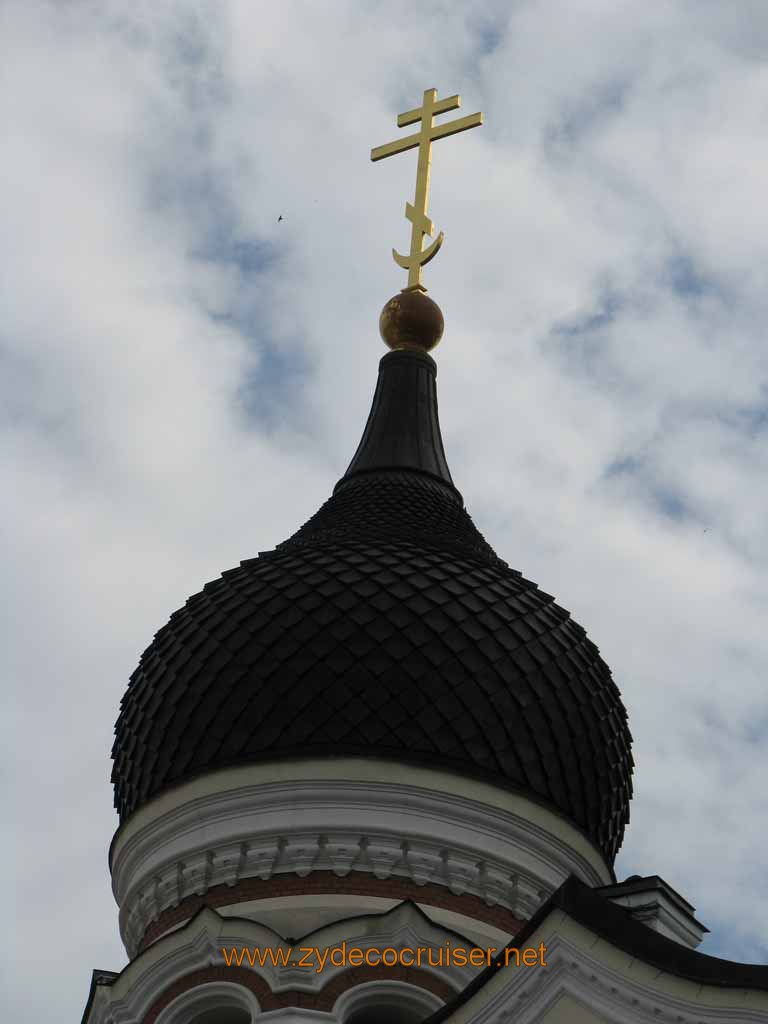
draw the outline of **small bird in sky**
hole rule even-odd
[[[278,218],[278,223],[282,221],[283,219],[282,215],[281,214]]]

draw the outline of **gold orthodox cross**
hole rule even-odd
[[[434,225],[427,215],[429,190],[432,142],[483,124],[483,115],[479,112],[435,127],[432,120],[435,116],[460,107],[460,96],[456,95],[437,101],[437,89],[429,89],[424,92],[422,106],[399,115],[397,119],[398,128],[421,121],[421,131],[391,143],[374,148],[371,152],[371,160],[375,161],[419,147],[415,197],[413,204],[406,203],[405,216],[412,224],[410,254],[402,257],[393,247],[393,259],[404,269],[408,270],[408,288],[427,290],[421,283],[422,267],[437,254],[445,237],[442,231],[426,249],[422,248],[424,235],[432,237],[434,233]]]

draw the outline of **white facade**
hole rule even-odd
[[[120,927],[132,963],[119,975],[103,975],[94,984],[83,1024],[250,1024],[254,1021],[415,1024],[442,1010],[450,1024],[535,1024],[620,1024],[673,1021],[677,1024],[749,1024],[768,1020],[768,992],[755,988],[702,984],[647,963],[574,919],[550,899],[569,877],[627,907],[628,928],[653,928],[694,956],[698,938],[691,906],[658,879],[651,880],[655,904],[645,892],[643,879],[618,886],[598,849],[565,819],[522,795],[449,773],[373,759],[343,758],[246,766],[210,773],[166,792],[140,809],[117,833],[110,852],[114,893],[120,909]],[[489,919],[483,907],[505,912],[517,931],[539,911],[544,916],[521,944],[546,949],[546,965],[488,968],[478,992],[466,999],[466,989],[484,967],[437,962],[438,951],[451,948],[502,950],[513,939],[510,930]],[[344,944],[364,951],[433,949],[436,962],[405,971],[295,962],[297,947],[330,950]],[[281,951],[294,962],[234,964],[232,954],[242,948]],[[242,884],[257,879],[267,887],[258,898],[244,898]],[[337,879],[339,890],[312,891],[318,877]],[[393,879],[411,888],[406,902],[386,888]],[[342,887],[348,879],[366,883],[358,893]]]

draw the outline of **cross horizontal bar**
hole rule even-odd
[[[447,137],[483,124],[483,114],[479,112],[433,128],[429,136],[432,141]],[[379,160],[417,147],[421,143],[422,133],[420,132],[372,149],[371,154],[371,161],[375,162]]]
[[[452,121],[432,129],[431,136],[432,140],[448,137],[454,134],[479,126],[483,125],[483,114],[478,112]]]
[[[432,111],[434,116],[460,107],[461,103],[460,97],[458,94],[439,101],[433,105]],[[421,120],[423,112],[423,104],[421,107],[412,109],[397,116],[397,127],[403,127]]]
[[[392,155],[409,150],[418,146],[421,140],[421,134],[420,132],[395,141],[375,148],[371,150],[371,161],[374,162]]]

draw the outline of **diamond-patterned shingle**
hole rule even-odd
[[[590,836],[612,862],[622,839],[631,793],[631,738],[619,692],[595,646],[552,598],[499,559],[475,527],[439,458],[433,455],[428,467],[372,466],[361,445],[353,465],[324,506],[289,541],[226,572],[175,612],[144,654],[124,696],[113,748],[115,800],[122,821],[155,795],[197,773],[248,761],[345,755],[374,756],[441,767],[525,792],[561,812]],[[426,372],[435,384],[430,357],[395,352],[383,359],[378,393],[387,389],[386,366],[401,363],[398,384]],[[377,426],[370,418],[364,437],[375,437]]]

